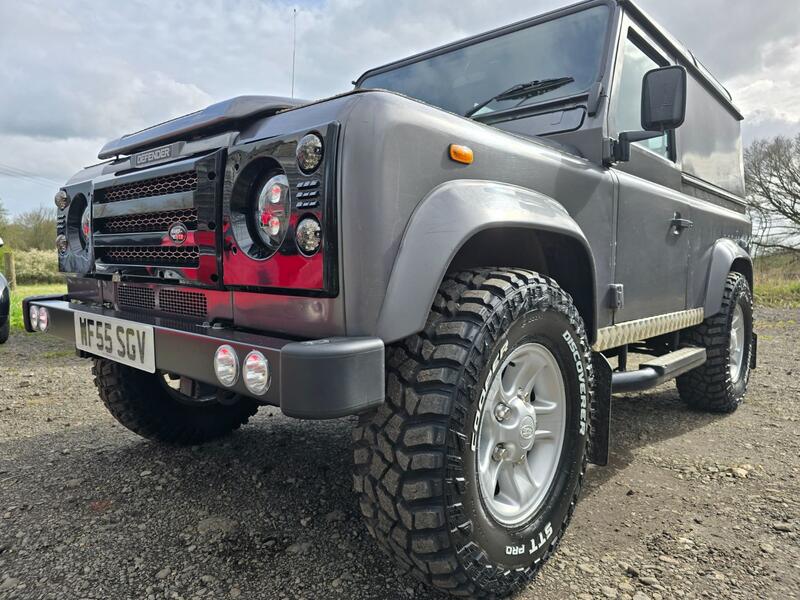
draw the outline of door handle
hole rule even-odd
[[[673,230],[674,235],[679,235],[685,229],[689,229],[694,227],[694,224],[692,220],[682,218],[680,212],[675,212],[673,217],[670,223]]]

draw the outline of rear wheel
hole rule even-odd
[[[708,359],[704,365],[678,378],[677,385],[681,398],[691,406],[697,409],[711,412],[728,413],[735,411],[743,401],[750,375],[753,338],[753,299],[747,280],[740,273],[730,273],[726,281],[721,310],[698,326],[683,334],[682,339],[688,343],[706,348]]]
[[[191,383],[184,387],[185,394],[175,383],[175,379],[162,373],[151,374],[104,359],[94,359],[95,382],[102,400],[113,417],[125,427],[143,437],[160,442],[181,445],[189,445],[207,442],[223,436],[245,424],[257,411],[259,405],[247,398],[233,397],[225,404],[218,403],[215,389]]]
[[[424,332],[387,349],[387,402],[374,413],[363,417],[354,432],[355,485],[369,530],[400,566],[429,584],[456,595],[484,598],[505,596],[524,587],[556,548],[573,513],[585,471],[592,375],[589,347],[582,321],[569,296],[551,280],[521,269],[495,270],[466,271],[447,278],[441,286]]]

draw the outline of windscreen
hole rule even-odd
[[[475,116],[569,96],[586,91],[598,79],[610,16],[608,6],[597,6],[547,21],[369,77],[362,81],[360,87],[385,89],[407,95],[456,114],[467,115],[473,111]],[[512,92],[497,100],[490,100],[508,91]],[[533,83],[525,88],[519,86]]]

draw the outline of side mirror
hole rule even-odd
[[[678,129],[685,120],[687,100],[687,73],[684,67],[675,65],[659,68],[647,72],[643,79],[641,106],[641,120],[643,131],[620,133],[618,142],[614,146],[613,157],[616,162],[626,162],[630,160],[630,147],[633,143],[662,136],[664,132]]]
[[[686,113],[687,93],[687,73],[685,68],[681,66],[669,66],[650,71],[644,75],[642,94],[642,126],[644,130],[662,133],[668,131],[676,129],[684,123]]]

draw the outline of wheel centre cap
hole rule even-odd
[[[530,415],[525,415],[520,421],[519,430],[519,442],[521,447],[525,450],[529,450],[533,447],[536,428],[536,421],[534,416]]]

